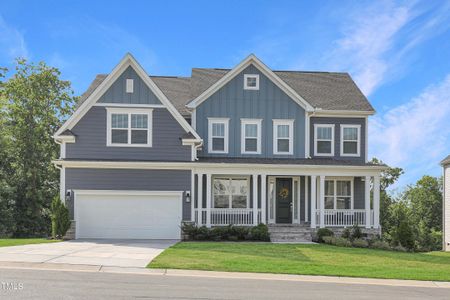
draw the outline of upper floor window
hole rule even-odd
[[[341,125],[341,138],[340,149],[341,149],[340,156],[360,156],[360,133],[361,125]]]
[[[353,209],[353,184],[352,180],[338,179],[326,179],[325,182],[325,209]]]
[[[259,75],[255,74],[244,74],[244,89],[247,90],[259,90]]]
[[[241,119],[241,154],[261,154],[261,119]]]
[[[314,124],[314,156],[334,156],[334,124]]]
[[[273,154],[278,154],[293,155],[293,135],[294,137],[293,126],[294,120],[273,120]]]
[[[229,134],[228,129],[229,119],[225,118],[208,118],[208,153],[228,153],[228,146]]]
[[[152,147],[152,110],[146,109],[131,109],[107,108],[107,146],[121,146],[144,147]]]

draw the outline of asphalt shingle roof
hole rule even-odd
[[[374,109],[352,79],[349,73],[324,72],[283,71],[273,71],[279,77],[302,97],[314,107],[327,110],[375,111]],[[189,112],[185,105],[189,102],[197,97],[231,70],[229,69],[193,68],[190,77],[149,76],[173,104],[182,115],[188,116]],[[85,101],[107,76],[106,74],[98,74],[86,92],[82,94],[78,101],[78,106]]]
[[[441,161],[441,165],[444,166],[449,165],[450,163],[450,155],[448,155],[445,159]]]

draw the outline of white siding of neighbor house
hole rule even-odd
[[[444,200],[443,198],[444,206],[444,250],[446,251],[450,251],[450,165],[446,165],[445,167],[444,165]]]

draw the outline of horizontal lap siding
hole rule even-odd
[[[125,169],[96,169],[66,168],[66,190],[127,190],[150,191],[190,191],[191,187],[191,171],[187,170],[147,170]],[[190,220],[190,215],[191,205],[183,199],[183,220]],[[70,208],[73,213],[73,201]]]
[[[153,128],[152,147],[106,147],[107,125],[107,113],[105,107],[92,107],[89,111],[74,127],[72,131],[76,136],[76,143],[68,143],[66,146],[66,158],[87,159],[107,159],[130,160],[150,160],[173,161],[191,161],[191,151],[190,146],[183,146],[180,138],[185,132],[167,109],[163,108],[159,108],[153,109]]]
[[[196,108],[196,129],[199,134],[204,140],[205,145],[199,156],[209,156],[254,157],[259,157],[270,158],[274,157],[285,158],[305,158],[305,110],[295,102],[255,67],[252,64]],[[230,118],[229,125],[229,154],[212,154],[208,153],[208,117],[217,117]],[[273,155],[273,119],[294,119],[294,155]],[[262,119],[262,141],[261,146],[262,150],[262,154],[251,155],[247,154],[241,154],[241,118],[249,118]],[[259,74],[260,79],[259,84],[259,90],[244,90],[243,86],[244,74]]]

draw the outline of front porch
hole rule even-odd
[[[319,171],[309,173],[297,171],[286,174],[280,171],[269,173],[248,174],[243,171],[223,169],[212,172],[195,172],[192,181],[191,220],[200,226],[224,226],[232,224],[239,226],[254,226],[261,223],[266,224],[295,224],[314,229],[327,227],[339,229],[352,226],[356,224],[365,228],[379,231],[380,183],[379,171],[354,172],[342,171],[327,172],[321,175]]]

